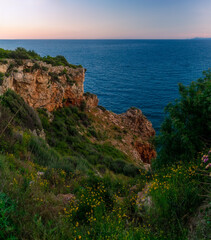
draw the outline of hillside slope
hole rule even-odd
[[[42,58],[33,54],[22,49],[20,49],[8,54],[4,49],[2,54],[7,58],[3,58],[0,63],[1,82],[0,83],[0,95],[4,94],[9,88],[21,96],[28,105],[35,109],[46,109],[48,114],[60,108],[67,106],[76,106],[88,113],[89,117],[93,120],[93,124],[99,131],[102,136],[106,130],[107,139],[103,142],[108,142],[116,147],[130,157],[136,164],[149,163],[152,158],[156,156],[155,151],[148,140],[156,134],[151,124],[139,109],[129,109],[127,113],[118,115],[98,107],[98,100],[96,95],[89,93],[84,93],[85,69],[80,66],[75,66],[68,63],[63,57],[59,56],[55,58]],[[24,52],[29,59],[21,59],[17,57],[22,57]],[[7,57],[11,56],[16,57],[13,59]],[[110,142],[109,137],[112,138]]]

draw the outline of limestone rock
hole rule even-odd
[[[152,123],[145,117],[140,109],[134,108],[130,108],[127,112],[119,115],[123,123],[126,127],[131,129],[132,131],[142,135],[142,137],[147,137],[145,138],[151,137],[155,135],[155,131],[152,126]]]
[[[144,163],[149,163],[147,164],[151,163],[151,159],[152,159],[156,157],[156,152],[153,147],[149,142],[141,143],[143,142],[136,141],[135,143],[135,147],[139,154],[141,158]]]
[[[22,60],[21,65],[18,65],[14,59],[7,59],[6,63],[0,63],[0,72],[5,74],[2,85],[0,87],[0,96],[9,89],[13,90],[18,94],[33,108],[46,108],[51,122],[52,120],[52,111],[61,107],[71,105],[82,106],[83,103],[86,108],[87,112],[95,120],[92,124],[96,124],[95,128],[102,132],[102,136],[106,132],[109,136],[110,143],[135,160],[138,166],[143,163],[149,164],[152,158],[156,157],[156,152],[150,144],[149,139],[155,135],[155,131],[152,126],[151,122],[147,119],[139,109],[135,108],[130,108],[126,113],[118,114],[108,111],[102,107],[98,107],[98,99],[96,95],[89,93],[84,93],[85,68],[73,68],[61,66],[53,66],[41,61],[29,60]],[[34,132],[34,134],[45,138],[45,134],[42,132]]]
[[[144,207],[144,208],[148,208],[152,207],[152,200],[150,196],[149,197],[148,192],[149,188],[150,190],[151,184],[146,184],[146,185],[142,191],[140,192],[138,192],[137,197],[136,204],[138,207],[140,209]]]
[[[62,200],[64,204],[68,204],[70,201],[75,200],[75,196],[76,195],[72,194],[68,193],[70,194],[58,194],[57,197],[58,198]]]
[[[90,111],[90,115],[95,119],[94,123],[100,122],[100,126],[94,126],[101,131],[106,131],[109,135],[110,143],[136,161],[138,166],[144,163],[150,163],[152,158],[156,157],[156,152],[153,147],[149,142],[150,138],[155,136],[155,131],[153,127],[151,122],[143,115],[142,111],[136,108],[131,108],[125,113],[120,114],[116,114],[110,111],[105,110],[100,107],[94,109],[94,108]],[[118,140],[119,137],[122,140]]]
[[[85,75],[85,69],[79,68],[74,69],[69,67],[59,66],[53,66],[40,61],[23,60],[23,65],[19,66],[15,65],[15,61],[11,59],[7,59],[8,63],[0,65],[0,72],[5,73],[9,73],[9,77],[5,77],[2,86],[0,86],[0,96],[8,89],[12,89],[22,97],[31,107],[36,108],[45,108],[50,112],[64,105],[72,104],[76,105],[80,105],[84,98],[83,96],[84,90],[83,86]],[[34,64],[39,67],[33,69]],[[12,69],[8,68],[13,65]]]
[[[86,108],[88,109],[97,107],[99,102],[99,101],[96,95],[94,94],[89,93],[85,93],[84,96],[84,100],[86,104]]]

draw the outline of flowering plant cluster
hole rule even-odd
[[[205,153],[202,157],[202,159],[201,159],[204,164],[206,164],[206,167],[205,168],[207,169],[211,167],[211,160],[210,162],[211,156],[211,148],[206,155]]]

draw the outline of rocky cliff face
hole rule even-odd
[[[11,89],[18,93],[31,107],[36,108],[45,108],[50,112],[56,109],[65,105],[71,104],[79,106],[86,99],[88,108],[97,106],[98,102],[96,97],[90,96],[90,100],[88,96],[84,96],[84,90],[83,85],[85,77],[85,68],[74,68],[59,66],[53,66],[40,61],[24,60],[19,64],[14,60],[9,59],[6,64],[0,64],[0,72],[5,74],[2,85],[0,87],[0,94],[3,94],[7,89]],[[94,97],[96,101],[91,101]]]
[[[93,120],[95,126],[103,135],[105,131],[110,143],[124,152],[137,162],[137,164],[144,163],[149,164],[152,158],[156,157],[156,153],[149,141],[149,139],[155,135],[155,131],[152,126],[151,122],[142,114],[141,110],[134,108],[129,109],[126,113],[118,114],[108,111],[103,108],[98,107],[98,99],[96,95],[89,93],[84,93],[84,89],[85,69],[81,68],[73,68],[61,66],[54,66],[40,61],[26,60],[21,60],[21,63],[8,58],[7,63],[0,63],[0,72],[4,74],[3,80],[0,86],[0,96],[9,89],[13,90],[17,93],[33,108],[45,108],[50,112],[63,106],[73,105],[85,107],[88,113]]]
[[[131,108],[125,113],[120,114],[116,114],[110,111],[98,107],[90,110],[89,113],[94,119],[95,128],[102,132],[106,132],[108,136],[108,141],[113,145],[135,160],[138,165],[142,163],[146,164],[146,165],[151,163],[151,159],[156,157],[156,152],[152,145],[149,143],[149,139],[155,135],[155,131],[152,126],[151,122],[144,116],[140,109],[135,108]]]

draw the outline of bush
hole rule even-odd
[[[126,164],[124,161],[120,160],[115,160],[117,161],[112,161],[111,166],[111,170],[112,170],[116,173],[122,173],[124,168]]]
[[[60,155],[53,149],[47,146],[44,140],[40,138],[36,137],[31,137],[30,140],[29,144],[29,148],[31,152],[35,157],[34,161],[38,164],[39,164],[43,166],[55,166],[56,163],[60,161]]]
[[[54,72],[49,72],[49,76],[51,76],[51,81],[54,82],[58,82],[59,80],[58,74]]]
[[[25,73],[30,73],[31,69],[30,71],[30,68],[24,68],[23,71]]]
[[[14,240],[18,238],[14,237],[15,227],[12,221],[11,214],[14,214],[15,206],[14,204],[4,193],[0,192],[0,239],[12,239]]]
[[[186,87],[179,83],[179,88],[180,98],[173,103],[171,103],[165,108],[166,115],[165,119],[161,127],[160,134],[157,138],[158,156],[153,164],[154,168],[158,168],[175,163],[181,160],[185,162],[191,161],[192,159],[196,158],[198,152],[201,152],[204,148],[210,144],[211,140],[211,92],[211,70],[204,72],[204,78],[190,84],[190,86]]]
[[[43,66],[40,68],[44,71],[48,71],[48,68],[44,66]]]
[[[123,169],[123,173],[124,175],[133,177],[139,174],[139,169],[135,166],[132,164],[126,164]]]
[[[106,108],[100,105],[96,106],[104,112],[106,111]]]
[[[192,216],[196,210],[203,202],[203,193],[204,189],[200,186],[200,182],[203,181],[203,176],[199,175],[197,171],[200,169],[198,161],[195,161],[195,164],[189,165],[181,164],[170,167],[172,168],[164,169],[167,171],[160,171],[159,175],[153,176],[153,180],[150,185],[148,192],[152,199],[153,205],[151,209],[150,215],[150,219],[151,223],[164,231],[168,239],[186,239],[185,237],[187,233],[186,229],[190,216]]]
[[[23,127],[28,128],[32,130],[37,129],[42,130],[42,125],[38,115],[29,105],[25,103],[23,99],[13,91],[9,89],[1,98],[1,105],[10,110],[10,111],[14,116],[15,117],[14,120],[16,123],[17,124]]]
[[[7,64],[9,62],[7,60],[1,59],[0,60],[0,64]]]
[[[40,69],[40,65],[37,63],[36,63],[32,66],[31,71],[32,73],[35,69],[36,70]]]
[[[50,64],[54,66],[68,66],[68,67],[76,69],[76,68],[80,68],[81,67],[79,64],[79,66],[71,64],[70,65],[64,56],[60,56],[60,55],[55,57],[47,56],[42,58],[41,60],[47,63],[48,64]]]
[[[4,84],[3,83],[4,77],[4,75],[1,71],[0,74],[0,85]]]
[[[8,73],[7,78],[9,75],[12,71],[16,65],[14,63],[10,63],[10,64],[7,70],[7,75]]]
[[[40,60],[45,62],[54,66],[67,66],[74,69],[78,68],[82,68],[82,66],[81,65],[77,65],[69,64],[65,57],[60,55],[55,57],[52,57],[48,56],[42,57],[34,51],[32,50],[27,51],[26,49],[20,47],[15,50],[5,50],[1,48],[0,49],[0,60],[5,58],[12,59],[20,60],[21,59],[27,59]]]

